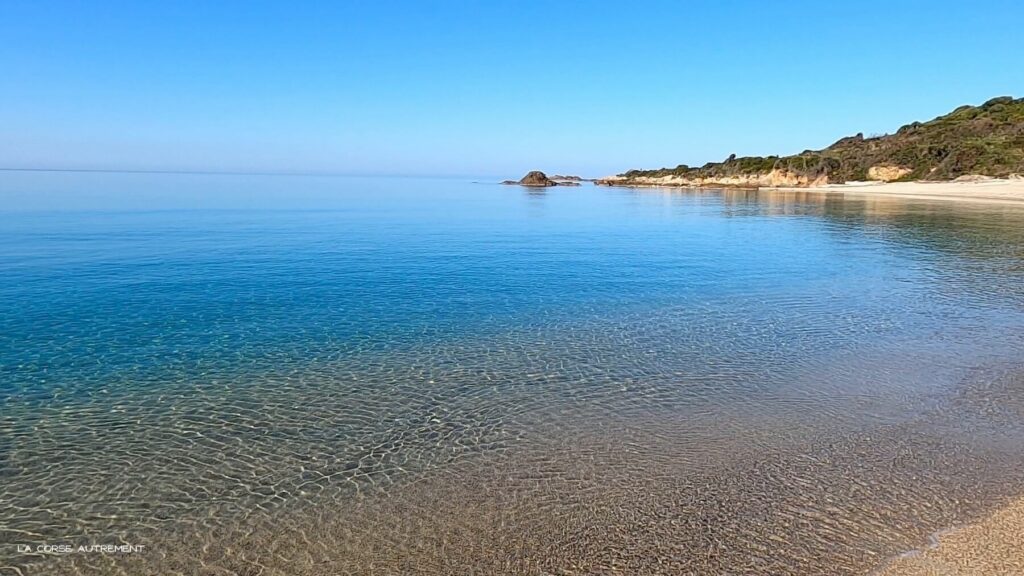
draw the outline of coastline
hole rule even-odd
[[[981,574],[1001,575],[1024,574],[1024,498],[1019,498],[980,521],[963,527],[940,531],[931,537],[929,545],[900,555],[892,559],[872,576],[927,576]]]
[[[883,196],[912,199],[941,200],[963,202],[978,202],[1024,204],[1024,179],[1013,178],[972,181],[924,182],[894,182],[888,183],[876,182],[852,183],[803,187],[761,187],[767,190],[815,192],[863,196]]]
[[[1024,205],[1024,179],[1020,178],[1010,179],[990,179],[974,181],[948,181],[934,182],[926,181],[904,182],[854,182],[842,184],[829,184],[805,186],[734,186],[719,184],[708,184],[697,186],[668,182],[664,183],[616,181],[603,180],[602,185],[625,187],[662,188],[736,189],[837,194],[857,196],[878,196],[913,199],[1016,204]]]

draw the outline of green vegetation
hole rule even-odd
[[[841,139],[827,148],[817,151],[808,150],[793,156],[741,157],[731,156],[723,162],[712,162],[696,169],[684,165],[656,170],[631,170],[621,175],[627,177],[659,177],[672,175],[690,178],[709,178],[767,173],[776,169],[814,178],[827,176],[829,182],[841,182],[867,179],[871,167],[891,167],[903,169],[899,180],[950,180],[961,176],[975,174],[998,177],[1024,173],[1024,98],[998,97],[978,106],[963,106],[946,115],[924,123],[916,122],[903,126],[894,134],[866,138],[861,134]]]

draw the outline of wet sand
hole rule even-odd
[[[1007,576],[1024,574],[1024,499],[1019,499],[985,519],[975,524],[938,535],[930,547],[901,555],[880,572],[877,576],[951,576],[972,575]]]
[[[1019,496],[1003,501],[1008,503],[972,521],[952,529],[948,528],[930,536],[926,545],[902,554],[882,566],[876,576],[1017,576],[1024,573],[1024,498]],[[965,409],[964,414],[979,414],[996,430],[1005,430],[1017,425],[1024,416],[1024,373],[1017,371],[998,377],[979,381],[977,385],[965,388],[955,403],[958,409]]]
[[[830,185],[815,187],[793,188],[784,187],[774,188],[761,188],[765,190],[800,191],[808,192],[841,193],[845,195],[863,195],[964,202],[1010,203],[1015,204],[1024,203],[1024,178],[1013,178],[958,182],[897,182],[893,183],[863,182]]]

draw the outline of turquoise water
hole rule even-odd
[[[724,542],[771,542],[745,519],[760,497],[814,511],[827,488],[878,475],[867,489],[848,491],[797,535],[810,551],[774,568],[799,572],[831,553],[853,573],[867,562],[854,549],[884,556],[1019,489],[1020,458],[1013,389],[1024,346],[1024,208],[738,191],[669,191],[582,187],[539,191],[458,180],[271,176],[6,172],[0,183],[0,571],[197,571],[203,565],[240,573],[254,562],[276,574],[269,543],[303,535],[287,574],[339,565],[354,572],[467,572],[565,570],[574,553],[542,548],[554,538],[579,543],[580,566],[659,572],[627,554],[617,561],[595,551],[670,546],[681,571],[705,556],[683,554],[697,534],[719,531]],[[638,494],[660,494],[659,502],[679,502],[709,485],[715,501],[665,514],[677,520],[718,510],[699,530],[664,526]],[[142,552],[54,554],[39,544],[145,544]],[[995,382],[1012,400],[993,405],[968,392]],[[927,502],[931,511],[898,516],[893,503]],[[445,536],[466,558],[424,537],[420,530]],[[740,569],[724,552],[707,572]],[[758,496],[724,477],[758,479]],[[625,542],[593,526],[629,526]],[[738,509],[723,506],[731,489],[747,495]],[[787,514],[760,510],[767,526]],[[758,553],[738,545],[736,554],[749,560]],[[845,441],[856,445],[823,461]],[[807,459],[834,463],[806,470]]]

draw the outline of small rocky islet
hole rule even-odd
[[[549,178],[543,171],[531,171],[518,181],[512,180],[506,180],[501,183],[505,185],[516,185],[534,187],[575,186],[579,186],[582,179],[577,176],[566,176],[556,175]]]

